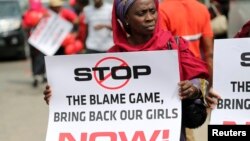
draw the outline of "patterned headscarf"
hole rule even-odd
[[[117,17],[119,18],[121,22],[125,25],[125,16],[129,8],[135,1],[136,0],[115,0],[116,10]]]

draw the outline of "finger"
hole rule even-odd
[[[179,88],[180,86],[179,91],[179,95],[181,99],[185,99],[191,97],[192,97],[195,92],[195,89],[192,82],[188,80],[183,81],[179,82]]]
[[[51,101],[49,99],[45,99],[47,105],[49,105],[49,101]]]
[[[180,98],[181,100],[186,99],[190,96],[186,95],[181,95]]]
[[[218,99],[221,99],[220,95],[217,94],[212,92],[210,92],[208,93],[209,97],[210,97]]]
[[[187,84],[189,85],[186,85],[180,88],[180,93],[187,94],[192,94],[196,91],[195,90],[194,86]]]
[[[209,104],[208,105],[210,109],[215,109],[215,108],[217,104],[213,103],[211,103]]]
[[[218,93],[212,88],[210,88],[209,91],[209,96],[212,97],[219,99],[221,99],[221,96],[218,94],[220,93]]]
[[[45,102],[48,104],[48,100],[47,97],[44,97]]]
[[[206,96],[205,98],[207,102],[208,103],[212,103],[213,102],[213,98],[209,96]]]
[[[206,96],[205,99],[208,105],[208,107],[214,109],[218,103],[217,99],[209,97],[210,96]]]
[[[52,95],[46,95],[45,94],[44,99],[46,102],[48,104],[50,100],[51,96]]]
[[[51,94],[50,86],[48,85],[47,84],[43,93],[45,95],[49,94],[50,92]]]
[[[46,90],[42,93],[45,95],[47,95],[51,93],[51,90]]]
[[[187,80],[183,81],[180,81],[179,84],[180,87],[184,87],[190,82]]]
[[[192,92],[194,92],[193,85],[189,80],[188,82],[184,84],[182,88],[183,90],[187,90],[191,93]]]
[[[44,99],[47,103],[48,98],[48,96],[47,98],[45,95]]]
[[[191,93],[190,89],[187,89],[183,91],[180,91],[179,95],[180,97],[180,99],[185,99],[189,97],[190,97]]]
[[[210,109],[211,108],[213,104],[213,100],[212,99],[208,99],[206,98],[207,105]]]
[[[51,93],[46,93],[48,94],[44,95],[44,97],[51,97]]]

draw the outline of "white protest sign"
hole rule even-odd
[[[180,137],[181,123],[181,102],[178,95],[179,69],[177,51],[151,51],[141,52],[119,53],[88,54],[65,56],[49,56],[45,57],[48,81],[53,93],[50,103],[49,112],[49,120],[46,141],[130,141],[134,140],[147,141],[157,141],[161,140],[178,141]]]
[[[212,111],[210,124],[220,124],[218,125],[227,124],[250,124],[250,64],[250,38],[241,38],[239,39],[225,39],[215,40],[214,49],[214,67],[213,86],[216,91],[220,94],[222,98],[219,102],[216,108]]]
[[[54,55],[61,45],[63,41],[69,32],[72,30],[73,26],[72,24],[64,19],[54,12],[50,11],[49,12],[49,16],[42,19],[36,27],[32,33],[28,40],[29,43],[42,52],[46,55],[50,55],[48,56]]]

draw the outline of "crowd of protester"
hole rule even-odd
[[[23,17],[23,26],[29,35],[32,34],[32,31],[43,17],[49,16],[47,11],[51,10],[57,13],[62,18],[72,23],[74,28],[65,38],[61,46],[55,55],[65,55],[89,53],[104,53],[108,51],[114,52],[123,51],[131,51],[129,47],[132,44],[136,46],[140,40],[142,45],[143,44],[155,37],[150,33],[147,39],[145,34],[140,33],[139,29],[133,29],[134,19],[130,13],[121,13],[124,12],[128,12],[128,7],[120,11],[121,5],[117,4],[123,0],[115,0],[114,4],[118,9],[116,17],[121,21],[124,28],[123,33],[118,34],[119,30],[116,28],[122,28],[112,21],[112,16],[114,17],[114,13],[112,14],[112,4],[103,0],[93,0],[92,2],[88,0],[72,0],[68,1],[69,8],[64,6],[65,1],[59,0],[50,0],[48,8],[43,6],[40,0],[29,0],[29,6]],[[213,45],[214,39],[223,39],[230,38],[231,28],[230,22],[231,18],[230,13],[235,12],[234,6],[241,6],[234,0],[210,0],[210,5],[206,5],[196,0],[159,0],[159,15],[160,19],[158,28],[169,31],[174,36],[180,36],[187,41],[189,50],[191,51],[194,56],[204,61],[208,64],[208,70],[210,77],[206,79],[209,83],[207,96],[204,95],[208,105],[208,109],[214,107],[217,103],[213,98],[217,99],[221,97],[212,89],[213,51]],[[31,52],[31,61],[33,81],[32,84],[34,87],[38,87],[38,75],[42,75],[43,79],[43,82],[46,82],[46,76],[44,60],[44,54],[29,44]],[[222,32],[217,34],[214,29],[212,23],[218,15],[224,15],[226,19],[226,29]],[[239,27],[235,33],[234,32],[235,37],[249,37],[250,24],[246,20],[241,24],[242,30]],[[186,137],[187,141],[195,141],[192,131],[187,129]],[[49,87],[46,87],[46,99],[48,103],[48,93],[51,94]],[[121,46],[117,43],[126,39],[128,41]],[[135,2],[132,0],[128,0],[125,3]],[[130,35],[128,38],[124,35]]]

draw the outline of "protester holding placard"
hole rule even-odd
[[[43,17],[46,15],[47,15],[47,9],[44,8],[40,0],[29,0],[29,8],[27,9],[23,15],[22,25],[27,32],[27,33],[29,37],[32,33],[32,31]],[[43,80],[41,81],[46,82],[45,67],[44,57],[45,55],[40,51],[30,44],[29,43],[30,51],[31,63],[33,80],[32,85],[33,87],[37,87],[39,83],[39,77],[41,76]]]
[[[79,20],[77,15],[73,10],[69,9],[63,7],[63,1],[61,0],[50,0],[49,5],[50,9],[58,14],[63,18],[73,24],[73,31],[67,36],[70,36],[72,42],[68,42],[66,40],[60,48],[59,48],[55,54],[56,55],[74,54],[76,53],[76,46],[79,46],[80,49],[78,50],[79,52],[82,48],[82,46],[76,45],[77,43],[80,44],[82,43],[78,41],[76,41],[76,32],[78,28],[78,26]],[[66,44],[67,43],[67,46]]]
[[[214,109],[218,102],[218,99],[221,99],[220,95],[218,93],[211,89],[211,91],[207,97],[206,98],[206,99],[208,106],[212,108],[213,109]],[[250,37],[250,19],[249,21],[245,23],[242,27],[236,34],[234,37],[235,38],[246,38]]]
[[[209,74],[210,72],[209,87],[210,87],[209,92],[206,96],[205,101],[206,99],[207,106],[209,111],[211,110],[210,108],[214,107],[217,103],[216,99],[220,97],[215,97],[216,91],[212,88],[213,62],[213,41],[214,37],[213,31],[211,25],[210,15],[206,5],[197,0],[163,0],[160,4],[160,13],[162,17],[160,22],[163,28],[170,31],[173,35],[177,36],[181,36],[188,41],[189,49],[193,52],[195,56],[204,60],[208,64]],[[195,139],[194,134],[194,130],[187,129],[187,134],[188,141],[194,141]]]
[[[161,30],[158,21],[158,0],[115,0],[113,8],[112,19],[113,37],[115,45],[108,52],[131,52],[142,51],[165,50],[178,50],[179,54],[179,61],[180,73],[179,71],[181,80],[179,83],[179,93],[180,99],[184,101],[186,100],[203,98],[205,94],[207,89],[208,81],[209,76],[206,63],[200,59],[196,58],[191,52],[188,48],[187,42],[182,38],[180,37],[177,43],[174,37],[170,32]],[[51,95],[51,90],[48,84],[44,92],[45,97],[44,98],[48,105]],[[181,134],[180,141],[186,141],[185,134],[184,125],[182,125],[182,129]]]

